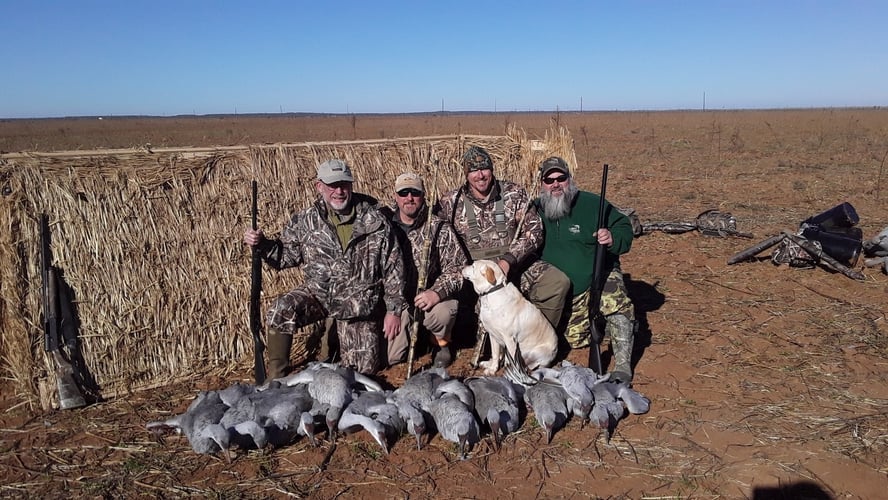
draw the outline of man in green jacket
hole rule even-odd
[[[611,338],[611,349],[615,362],[611,378],[629,382],[632,378],[631,360],[633,349],[635,322],[634,307],[628,296],[621,269],[619,256],[630,251],[634,233],[629,218],[606,202],[606,226],[598,229],[600,195],[579,190],[565,161],[559,157],[550,157],[540,165],[540,196],[535,203],[545,226],[545,241],[541,259],[556,266],[569,277],[572,288],[572,300],[565,338],[572,348],[587,347],[591,341],[591,331],[589,306],[596,252],[601,248],[606,250],[602,275],[603,283],[600,306],[601,313],[606,320],[605,333]]]

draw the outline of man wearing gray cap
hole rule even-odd
[[[620,265],[619,256],[629,251],[633,240],[633,230],[629,218],[606,202],[606,226],[598,229],[600,195],[579,190],[565,161],[559,157],[550,157],[540,164],[540,196],[535,202],[545,226],[545,241],[542,258],[558,267],[571,279],[572,300],[565,338],[572,348],[586,347],[592,343],[589,304],[597,251],[605,250],[604,265],[601,278],[603,285],[597,284],[601,290],[600,311],[606,322],[605,333],[610,337],[611,349],[615,363],[610,379],[631,382],[632,376],[631,358],[633,353],[635,317],[633,304],[628,295]]]
[[[466,184],[443,195],[434,209],[435,214],[451,223],[470,253],[472,260],[486,259],[496,261],[508,278],[518,283],[520,290],[543,314],[557,331],[570,284],[568,278],[556,267],[539,259],[544,241],[543,224],[526,190],[514,182],[498,179],[494,176],[492,158],[486,150],[478,146],[471,146],[465,151],[462,161]]]
[[[318,197],[314,204],[291,217],[278,238],[266,238],[261,230],[246,229],[243,241],[248,245],[257,247],[264,261],[277,270],[300,266],[305,276],[302,284],[277,298],[267,315],[267,369],[269,379],[279,378],[286,373],[295,330],[326,318],[334,319],[342,363],[364,373],[373,373],[387,364],[382,349],[381,327],[384,338],[391,340],[397,336],[401,327],[401,313],[406,306],[403,294],[404,270],[401,251],[388,220],[376,209],[377,201],[368,195],[353,192],[353,176],[350,168],[343,160],[333,159],[318,165],[316,186]]]
[[[454,353],[450,341],[458,307],[457,296],[463,284],[462,270],[470,261],[451,225],[432,215],[426,201],[426,191],[422,177],[414,173],[403,173],[397,177],[394,187],[395,206],[381,209],[390,219],[399,239],[405,259],[405,271],[406,279],[405,294],[408,304],[412,304],[402,315],[401,334],[388,345],[389,364],[403,362],[408,349],[408,331],[411,323],[420,313],[423,329],[429,332],[433,353],[433,366],[446,367],[452,363]]]

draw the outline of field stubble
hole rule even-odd
[[[140,393],[76,411],[33,414],[4,399],[0,425],[0,497],[104,496],[319,497],[460,497],[771,498],[775,495],[874,499],[888,490],[888,336],[884,304],[888,278],[876,270],[859,268],[867,278],[859,282],[823,269],[795,270],[762,259],[727,267],[726,260],[737,251],[846,200],[857,209],[866,238],[887,225],[884,162],[888,147],[888,111],[877,109],[824,110],[373,116],[251,116],[0,121],[0,151],[219,145],[361,139],[447,134],[501,134],[511,122],[535,136],[557,123],[568,128],[575,139],[578,162],[575,175],[582,189],[598,190],[602,163],[610,164],[608,198],[617,205],[635,208],[643,221],[690,220],[711,207],[736,215],[741,230],[755,233],[755,240],[655,233],[639,237],[623,261],[640,322],[635,387],[653,401],[650,413],[622,419],[610,444],[600,433],[573,421],[548,444],[532,418],[496,454],[486,440],[476,446],[469,460],[458,461],[452,447],[437,437],[420,452],[403,439],[387,457],[360,434],[314,449],[302,442],[278,450],[241,453],[230,463],[218,457],[193,455],[184,438],[153,439],[144,424],[183,410],[198,389],[217,388],[232,380],[202,380]],[[468,375],[470,350],[460,351],[453,374]],[[383,374],[392,383],[404,377],[402,366]],[[571,352],[569,359],[581,363],[586,353]],[[231,376],[247,380],[249,372]]]

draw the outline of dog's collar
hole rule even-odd
[[[506,283],[507,282],[503,282],[496,285],[484,292],[479,294],[479,297],[487,295],[499,290],[505,287]]]

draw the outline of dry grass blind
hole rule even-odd
[[[391,203],[391,186],[399,172],[416,171],[435,184],[430,193],[439,193],[460,185],[464,179],[458,160],[468,145],[480,144],[494,156],[496,175],[535,189],[536,167],[546,156],[557,153],[576,165],[572,140],[566,130],[553,128],[542,140],[530,140],[522,130],[512,127],[505,136],[445,136],[366,141],[285,144],[193,149],[74,151],[60,153],[0,155],[0,220],[3,226],[0,248],[0,367],[23,404],[44,409],[57,405],[51,360],[43,350],[39,215],[49,214],[54,262],[72,288],[80,320],[79,337],[85,366],[94,380],[98,397],[107,398],[204,374],[249,373],[253,350],[248,318],[250,256],[240,237],[250,222],[250,181],[255,178],[259,186],[259,226],[275,235],[294,211],[307,207],[315,198],[315,165],[329,158],[342,158],[354,167],[357,190]],[[276,273],[266,267],[262,302],[266,308],[273,297],[295,285],[301,278],[299,272]]]

